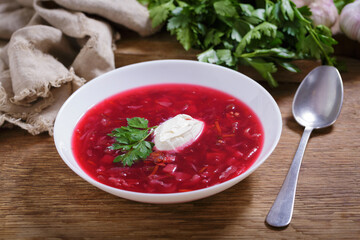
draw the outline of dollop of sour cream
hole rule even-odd
[[[156,149],[163,151],[178,151],[193,143],[201,134],[204,128],[204,122],[193,118],[191,116],[184,114],[179,114],[174,117],[169,119],[161,124],[155,129],[154,134],[154,141]]]

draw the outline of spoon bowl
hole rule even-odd
[[[305,127],[302,137],[290,168],[278,195],[266,218],[266,222],[271,226],[276,227],[285,227],[290,223],[292,216],[295,198],[297,181],[302,160],[308,140],[313,129],[317,129],[327,127],[333,124],[339,116],[343,101],[343,85],[341,77],[338,71],[335,67],[327,66],[320,66],[311,71],[305,78],[300,85],[295,94],[292,109],[295,120],[301,125]]]
[[[305,127],[312,127],[313,129],[317,129],[327,127],[333,124],[339,116],[343,100],[343,86],[340,74],[335,67],[327,66],[321,66],[316,68],[307,75],[300,85],[295,95],[292,107],[292,111],[295,119],[299,124]]]

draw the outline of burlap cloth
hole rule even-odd
[[[0,0],[0,127],[6,127],[16,125],[26,130],[32,134],[47,132],[51,135],[53,130],[53,125],[58,111],[64,102],[71,94],[75,90],[88,81],[114,68],[113,42],[119,35],[114,30],[114,26],[120,25],[137,32],[144,37],[153,33],[147,9],[135,0],[56,0],[52,1],[40,0]]]

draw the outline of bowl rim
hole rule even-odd
[[[135,198],[142,197],[155,198],[153,199],[171,197],[170,201],[172,204],[177,202],[171,200],[180,196],[187,197],[198,193],[209,192],[214,192],[199,198],[188,200],[192,201],[210,196],[229,188],[246,178],[256,170],[262,164],[266,161],[273,152],[277,145],[280,139],[282,131],[282,119],[279,107],[275,100],[267,90],[257,82],[249,77],[240,72],[218,65],[191,60],[164,59],[162,60],[154,60],[132,64],[117,68],[92,79],[71,94],[63,104],[57,114],[54,125],[54,132],[53,136],[55,145],[58,152],[62,159],[68,167],[84,180],[106,192],[113,194],[113,191],[129,195],[129,197],[120,196],[124,198],[140,202],[157,203],[150,201],[143,201],[132,199]],[[125,71],[128,69],[154,64],[168,64],[166,63],[177,64],[189,63],[192,64],[205,65],[211,68],[217,68],[223,71],[229,71],[234,72],[243,78],[255,85],[270,101],[276,111],[277,119],[277,130],[276,135],[267,153],[260,160],[255,162],[243,173],[233,178],[221,183],[216,184],[212,186],[187,192],[165,193],[147,193],[124,190],[107,185],[97,181],[84,172],[79,165],[75,166],[72,164],[61,148],[61,140],[57,137],[58,133],[61,129],[58,119],[68,107],[79,92],[85,91],[93,85],[107,77],[118,72]],[[110,96],[108,96],[88,107],[88,108],[77,121],[78,122],[85,112],[98,103]],[[148,83],[140,86],[145,86],[158,84],[160,83]],[[71,149],[72,157],[76,160]],[[212,88],[210,86],[202,85],[203,86]],[[194,84],[198,86],[202,84]],[[217,191],[213,190],[220,189]]]

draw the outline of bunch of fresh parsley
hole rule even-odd
[[[125,166],[130,166],[137,160],[142,159],[146,159],[151,153],[154,145],[155,144],[151,142],[146,140],[157,126],[148,127],[148,120],[143,118],[137,117],[132,118],[127,118],[127,126],[123,126],[115,129],[108,135],[115,138],[115,142],[109,148],[113,150],[121,150],[122,154],[118,155],[113,162],[121,162]]]
[[[230,67],[235,69],[240,64],[251,66],[265,79],[273,86],[278,85],[272,74],[276,72],[279,66],[293,72],[299,72],[298,68],[290,62],[296,59],[321,59],[323,64],[334,65],[336,61],[330,56],[333,52],[333,45],[337,43],[332,37],[331,31],[325,26],[313,26],[310,19],[311,13],[308,7],[297,8],[291,0],[279,0],[275,1],[265,0],[248,1],[236,0],[137,0],[148,7],[153,26],[154,27],[165,23],[168,31],[178,39],[185,49],[196,48],[205,51],[198,55],[198,60]]]

